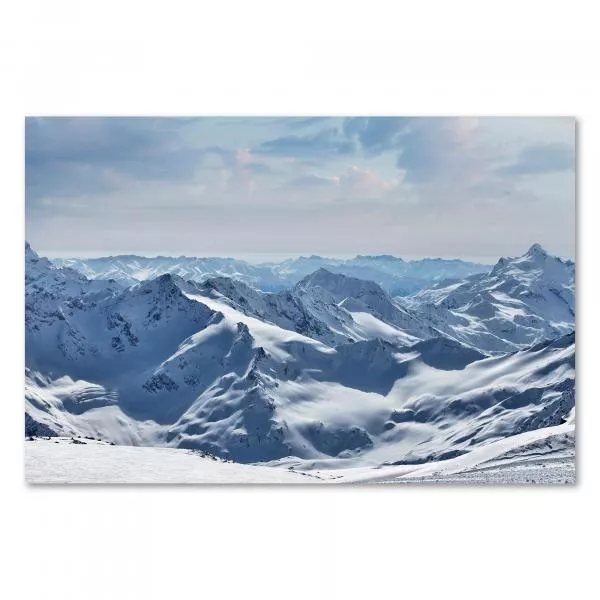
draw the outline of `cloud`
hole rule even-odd
[[[555,240],[558,248],[574,247],[574,238],[568,224],[574,222],[574,123],[572,119],[537,118],[405,117],[356,117],[240,118],[40,118],[26,120],[26,201],[28,234],[40,249],[102,246],[110,241],[107,251],[161,246],[164,252],[180,252],[184,238],[192,252],[199,240],[211,240],[208,248],[237,249],[237,240],[243,238],[259,252],[287,252],[293,243],[302,251],[358,251],[357,240],[362,244],[360,252],[402,253],[416,247],[423,254],[454,255],[486,247],[501,253],[507,238],[500,228],[511,229],[511,242],[529,246],[528,232],[535,226],[536,237],[545,244]],[[298,230],[298,225],[316,221],[321,224],[312,232]]]
[[[54,198],[93,195],[122,189],[134,181],[167,182],[174,186],[193,182],[198,179],[207,179],[206,189],[214,189],[213,182],[225,180],[247,189],[253,189],[252,176],[270,175],[274,173],[265,161],[253,156],[247,147],[226,148],[209,143],[215,138],[206,139],[204,128],[219,124],[222,120],[180,118],[80,117],[69,118],[52,117],[48,118],[27,118],[25,124],[25,141],[26,191],[29,209],[33,209],[40,198],[50,195]],[[215,177],[208,171],[226,169],[227,173]],[[220,182],[216,189],[221,189],[225,186]]]
[[[264,163],[258,162],[251,162],[245,165],[246,169],[255,174],[264,175],[269,175],[277,173],[273,168]]]
[[[248,162],[248,150],[239,148],[233,150],[217,146],[209,146],[204,149],[206,155],[213,155],[218,156],[221,160],[221,166],[225,166],[229,168],[239,168],[245,161]]]
[[[285,117],[278,119],[278,122],[290,129],[299,129],[306,128],[325,123],[327,121],[331,120],[331,117],[317,116],[319,117]]]
[[[260,154],[300,157],[317,157],[343,155],[348,155],[354,153],[356,145],[337,128],[328,128],[320,131],[315,134],[302,136],[296,135],[283,136],[263,142],[255,151]]]
[[[574,170],[575,166],[575,150],[573,146],[565,143],[553,143],[555,144],[535,145],[529,146],[521,150],[515,162],[497,170],[499,174],[507,176],[515,175],[516,176],[536,174],[541,174],[564,171]]]
[[[222,194],[226,195],[237,194],[238,198],[248,197],[254,193],[258,187],[254,177],[264,175],[274,175],[273,169],[262,161],[256,159],[249,148],[238,148],[231,150],[212,145],[206,149],[206,154],[221,157],[222,165],[216,178],[202,174],[197,177],[202,183],[204,194]]]
[[[326,177],[312,174],[308,174],[293,179],[288,182],[288,185],[292,187],[303,188],[315,188],[336,186],[339,185],[340,180],[337,176]]]
[[[407,180],[417,182],[445,179],[445,180],[469,177],[481,163],[483,149],[478,136],[479,130],[479,120],[475,118],[460,117],[454,118],[416,118],[412,119],[398,141],[399,154],[397,160],[397,166],[406,172]]]
[[[52,117],[54,118],[26,118],[25,134],[26,138],[26,160],[29,165],[42,165],[49,162],[54,163],[58,162],[100,165],[111,165],[120,164],[143,173],[155,169],[163,163],[173,172],[187,171],[195,161],[194,148],[183,142],[180,136],[181,131],[189,121],[185,120],[162,118],[81,117],[75,118]]]
[[[400,142],[401,134],[411,122],[412,118],[402,117],[356,117],[344,119],[343,130],[348,137],[357,139],[361,147],[366,154],[376,155],[391,149],[397,148]]]
[[[347,171],[340,179],[341,192],[343,196],[363,198],[377,198],[382,196],[397,188],[400,183],[400,179],[385,179],[370,169],[362,169],[357,166],[351,166]]]
[[[188,119],[99,117],[79,117],[75,118],[54,117],[50,118],[27,118],[25,124],[25,148],[26,184],[29,198],[32,202],[43,193],[52,193],[70,195],[111,188],[114,183],[114,173],[122,173],[139,179],[160,180],[184,180],[192,177],[203,154],[203,150],[187,143],[182,139],[181,132],[189,123]],[[113,181],[106,174],[113,174]]]

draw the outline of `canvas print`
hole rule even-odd
[[[272,484],[573,484],[575,480],[575,119],[568,117],[410,117],[240,116],[234,117],[30,117],[25,119],[25,478],[29,483]]]

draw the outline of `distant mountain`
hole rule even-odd
[[[133,255],[121,255],[87,259],[53,259],[55,266],[74,268],[90,279],[114,279],[127,286],[158,277],[163,274],[173,274],[188,280],[200,281],[212,277],[224,276],[234,278],[261,289],[278,289],[284,286],[280,278],[267,267],[257,266],[231,258],[208,257],[204,258],[186,257],[166,257],[160,256],[151,258]]]
[[[404,308],[376,283],[332,273],[322,268],[303,279],[290,290],[275,292],[264,292],[251,288],[242,282],[223,277],[206,280],[202,283],[188,282],[186,290],[194,290],[203,297],[218,300],[243,313],[307,336],[333,346],[377,337],[396,344],[407,345],[423,339],[444,335],[423,322]]]
[[[370,256],[358,256],[352,259],[335,259],[313,256],[286,260],[282,262],[254,265],[238,259],[211,257],[204,258],[186,257],[157,257],[151,258],[132,255],[123,255],[86,259],[57,259],[53,261],[56,266],[74,268],[91,279],[114,279],[126,286],[167,273],[175,274],[187,280],[201,281],[217,277],[229,277],[243,282],[252,287],[265,291],[277,291],[291,287],[321,267],[331,272],[375,282],[392,295],[407,295],[446,279],[461,279],[469,275],[488,271],[490,266],[458,260],[430,259],[410,261],[388,255]]]
[[[514,258],[501,258],[490,272],[471,276],[460,282],[440,284],[403,299],[402,304],[417,315],[425,322],[455,339],[481,350],[491,352],[508,352],[567,334],[575,330],[575,264],[571,261],[565,261],[550,255],[538,244],[534,244],[524,255]]]
[[[566,421],[574,408],[574,264],[551,257],[536,245],[521,258],[502,259],[488,273],[470,276],[458,283],[435,286],[403,299],[394,297],[377,283],[318,267],[288,290],[267,293],[234,278],[219,276],[195,282],[169,273],[128,286],[114,279],[91,279],[70,267],[59,268],[26,246],[25,278],[26,304],[26,434],[93,435],[116,443],[201,449],[242,462],[297,460],[313,466],[427,462],[459,455],[497,439]],[[358,257],[367,261],[395,263],[394,257]]]
[[[367,338],[379,337],[389,339],[380,323],[382,323],[401,331],[412,339],[401,340],[406,343],[441,335],[441,333],[430,327],[396,301],[376,283],[330,272],[321,268],[299,282],[294,289],[294,293],[308,304],[312,304],[317,309],[321,306],[335,306],[351,314],[353,321],[364,328]]]

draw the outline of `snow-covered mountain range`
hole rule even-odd
[[[53,259],[55,266],[74,268],[90,279],[113,279],[126,285],[131,285],[169,272],[186,280],[202,281],[217,277],[229,277],[243,282],[252,287],[265,291],[275,291],[287,289],[322,267],[330,272],[375,282],[393,295],[407,295],[449,278],[460,279],[472,274],[488,272],[489,265],[457,260],[429,259],[406,261],[400,258],[386,255],[370,256],[357,256],[351,259],[340,259],[312,256],[286,260],[276,263],[251,264],[242,260],[217,257],[198,258],[194,257],[148,257],[132,255],[121,255],[86,259],[71,258]]]
[[[510,351],[536,343],[543,339],[551,339],[573,331],[575,319],[575,264],[552,256],[535,243],[523,256],[515,258],[501,258],[490,272],[471,276],[458,283],[441,283],[401,300],[403,305],[414,311],[430,324],[463,343],[472,344],[485,351]]]
[[[449,261],[405,261],[391,257],[360,257],[331,266],[317,256],[269,266],[253,266],[229,259],[148,259],[131,257],[53,262],[39,256],[26,244],[25,254],[26,350],[26,435],[91,435],[114,443],[200,449],[243,463],[266,462],[316,469],[413,464],[461,456],[500,439],[573,420],[575,397],[575,263],[552,257],[536,244],[520,258],[501,258],[494,267]]]

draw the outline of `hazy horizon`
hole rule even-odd
[[[375,256],[388,255],[408,261],[427,259],[439,259],[450,260],[455,259],[486,264],[494,262],[499,258],[483,257],[432,256],[424,255],[394,255],[387,253],[360,253],[338,255],[330,254],[325,255],[306,252],[290,254],[285,253],[249,254],[208,254],[204,253],[182,254],[155,251],[119,252],[102,253],[98,252],[56,252],[33,249],[40,255],[52,259],[85,259],[104,258],[112,256],[138,256],[146,258],[168,257],[173,258],[183,257],[190,258],[229,258],[239,260],[254,264],[277,262],[313,256],[318,256],[322,258],[338,260],[346,260],[355,258],[359,256]]]
[[[414,255],[410,254],[398,255],[386,253],[359,253],[339,255],[330,254],[326,255],[307,252],[294,254],[282,253],[252,254],[210,254],[204,253],[182,254],[145,250],[130,252],[126,251],[106,252],[54,252],[36,248],[32,246],[39,255],[52,259],[79,259],[83,260],[121,256],[137,256],[147,258],[167,257],[172,258],[182,257],[189,258],[219,258],[240,260],[255,265],[259,264],[276,263],[294,259],[316,256],[327,259],[340,260],[346,260],[355,258],[359,256],[375,256],[388,255],[408,261],[415,261],[427,259],[459,260],[487,265],[494,265],[502,256],[466,256]],[[525,253],[534,242],[519,253],[511,256],[519,256]],[[562,259],[575,260],[574,257],[556,255]]]

